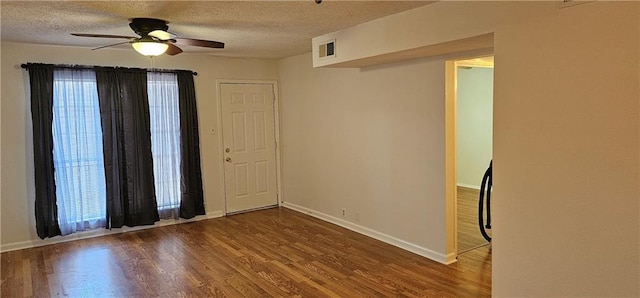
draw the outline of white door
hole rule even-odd
[[[276,152],[274,112],[274,103],[275,97],[273,84],[233,83],[220,83],[220,90],[222,113],[223,147],[226,212],[228,214],[277,205]]]

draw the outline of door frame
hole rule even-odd
[[[471,66],[468,64],[462,65],[459,61],[492,56],[495,59],[494,51],[482,52],[471,53],[464,55],[453,56],[445,59],[445,207],[446,229],[446,254],[448,263],[456,262],[458,257],[458,239],[457,234],[458,230],[457,219],[458,210],[457,201],[457,144],[456,140],[457,134],[457,70],[458,66]],[[483,67],[482,65],[474,65]]]
[[[456,123],[457,119],[457,72],[456,59],[445,61],[445,207],[446,229],[446,252],[447,264],[456,262],[458,257],[457,238],[457,170],[456,156],[457,146],[456,138],[457,127]]]
[[[278,84],[276,80],[247,80],[225,79],[218,79],[216,82],[217,120],[218,140],[219,147],[218,152],[218,166],[220,173],[221,196],[223,199],[223,213],[225,217],[228,214],[227,209],[226,186],[225,180],[226,180],[224,168],[224,143],[223,138],[222,115],[221,86],[223,84],[249,84],[270,85],[273,87],[274,97],[274,103],[273,107],[274,111],[274,125],[276,146],[275,148],[276,168],[277,206],[280,207],[283,201],[282,190],[281,168],[280,137],[279,97]]]

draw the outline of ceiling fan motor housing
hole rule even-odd
[[[157,30],[161,30],[166,32],[168,30],[168,26],[166,21],[158,19],[146,18],[133,18],[130,24],[130,28],[140,36],[143,37],[147,36],[151,32]]]

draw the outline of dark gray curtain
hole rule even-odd
[[[200,158],[198,121],[193,74],[191,71],[178,71],[177,76],[179,91],[179,99],[181,142],[181,192],[180,217],[188,219],[198,215],[205,215],[205,210],[204,205]]]
[[[38,236],[42,239],[59,235],[61,234],[58,222],[58,215],[57,206],[53,156],[53,135],[52,131],[53,111],[53,66],[40,64],[28,64],[27,67],[30,79],[31,107],[33,134],[34,160],[35,169],[35,204],[36,226]]]
[[[151,142],[149,108],[147,96],[147,85],[146,70],[140,69],[128,69],[104,67],[95,67],[103,135],[103,140],[107,201],[107,228],[118,228],[124,225],[130,226],[149,225],[159,220],[155,193]]]

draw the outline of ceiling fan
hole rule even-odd
[[[118,35],[91,34],[79,33],[71,33],[72,36],[123,39],[127,39],[127,41],[95,48],[93,50],[129,43],[139,53],[146,56],[157,56],[165,53],[172,56],[184,51],[175,44],[183,45],[223,49],[225,44],[223,42],[177,37],[167,31],[168,27],[167,22],[163,20],[150,18],[132,18],[129,26],[139,37],[124,36]]]

